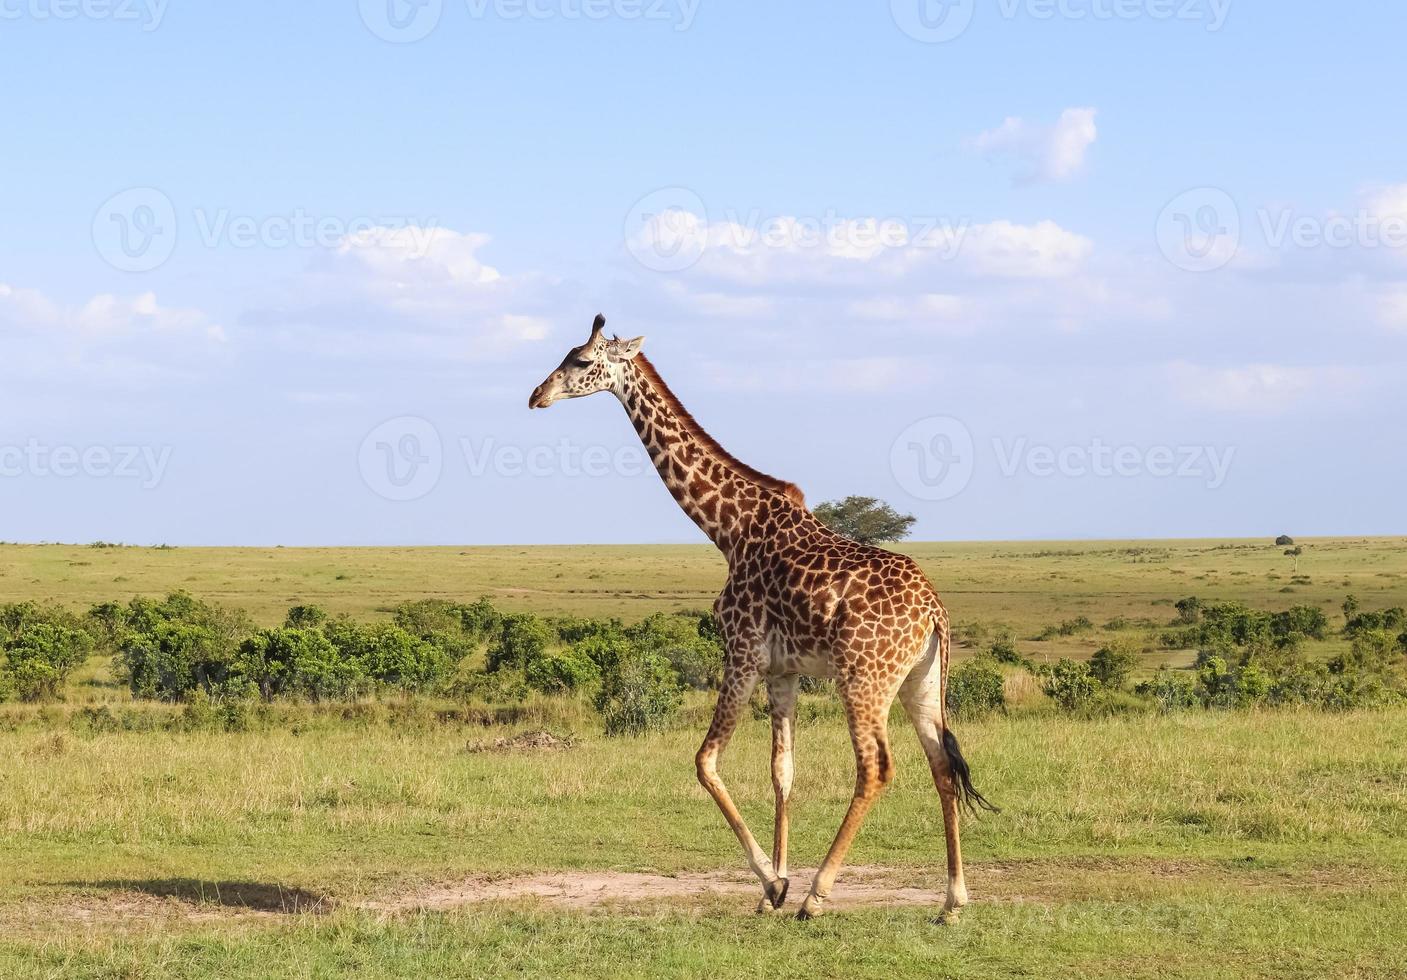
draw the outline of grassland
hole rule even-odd
[[[384,614],[400,600],[433,597],[464,599],[489,594],[502,609],[640,619],[651,612],[710,607],[724,580],[727,568],[710,545],[417,548],[105,548],[53,545],[0,545],[0,602],[51,597],[79,609],[102,600],[181,589],[248,610],[265,625],[280,621],[291,603],[310,602],[366,619]],[[922,563],[958,621],[1005,621],[1023,633],[1082,614],[1100,623],[1114,617],[1168,619],[1170,603],[1183,595],[1242,600],[1262,608],[1312,602],[1334,613],[1346,592],[1358,594],[1366,609],[1400,603],[1407,592],[1407,538],[1298,539],[1305,552],[1296,563],[1268,540],[1209,540],[962,543],[914,543],[899,547]]]
[[[641,740],[606,740],[582,704],[568,700],[507,726],[482,727],[420,705],[292,707],[252,732],[96,731],[81,723],[86,702],[123,698],[96,662],[65,705],[0,711],[0,977],[623,976],[1400,976],[1407,929],[1407,712],[1202,712],[1083,721],[1035,711],[962,724],[960,732],[980,788],[1004,809],[965,826],[973,906],[956,928],[932,926],[932,908],[904,905],[842,909],[814,923],[751,915],[752,902],[720,897],[592,909],[516,900],[437,910],[386,911],[385,904],[439,884],[549,870],[684,872],[739,868],[736,843],[692,776],[692,756],[709,706],[694,698],[677,729]],[[373,618],[403,597],[492,595],[503,607],[625,616],[707,604],[723,570],[705,549],[152,550],[0,546],[0,600],[56,596],[73,605],[180,587],[249,608],[268,623],[297,600]],[[1402,539],[1307,541],[1297,580],[1281,550],[1257,541],[914,545],[960,621],[1009,622],[1023,638],[1068,617],[1168,620],[1176,597],[1239,598],[1265,609],[1306,602],[1333,613],[1347,591],[1372,609],[1407,601],[1407,550]],[[923,759],[900,716],[893,723],[899,778],[867,822],[850,861],[899,884],[942,890],[941,820]],[[801,712],[792,859],[802,869],[819,861],[846,805],[854,776],[843,726],[824,700]],[[767,840],[771,814],[767,724],[757,719],[742,726],[724,769],[751,825]],[[559,751],[477,751],[493,738],[543,724],[574,739]],[[1043,644],[1089,647],[1090,637],[1059,637]]]

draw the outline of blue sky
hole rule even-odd
[[[332,0],[214,5],[178,0],[0,0],[0,77],[8,92],[0,182],[0,539],[241,544],[495,543],[698,540],[639,456],[619,406],[606,395],[528,414],[525,397],[603,310],[621,335],[647,335],[646,351],[695,414],[742,459],[801,485],[812,501],[868,492],[918,516],[917,536],[936,539],[1403,533],[1403,367],[1407,357],[1407,154],[1396,71],[1407,11],[1390,2],[1343,5],[1237,0],[986,0],[861,5],[654,0]]]

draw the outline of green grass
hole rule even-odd
[[[571,912],[514,905],[376,919],[356,903],[476,874],[548,869],[685,870],[739,867],[736,844],[691,774],[696,731],[611,743],[588,731],[573,749],[544,754],[467,752],[483,731],[439,728],[412,733],[315,719],[300,730],[236,734],[113,733],[88,737],[30,727],[0,734],[0,756],[14,761],[0,778],[0,976],[49,975],[297,976],[353,967],[395,977],[424,967],[473,975],[505,969],[604,975],[624,956],[639,969],[707,974],[743,969],[775,976],[834,956],[854,976],[920,968],[961,976],[1000,971],[1215,975],[1364,972],[1407,936],[1396,909],[1407,895],[1407,711],[1351,714],[1205,714],[1084,721],[1034,715],[964,725],[961,732],[981,788],[1005,808],[966,825],[965,841],[975,906],[956,929],[941,930],[914,909],[838,911],[817,926],[754,920],[747,903],[717,901],[626,912]],[[895,719],[899,780],[874,811],[852,854],[851,863],[886,866],[934,888],[942,883],[941,822],[921,754]],[[246,882],[309,893],[337,911],[230,922],[171,916],[71,926],[70,909],[181,883]],[[798,865],[815,865],[843,812],[853,779],[846,736],[835,720],[824,716],[799,731],[793,854]],[[765,835],[770,816],[766,724],[745,724],[728,756],[725,770],[751,824]]]
[[[186,548],[170,549],[0,544],[0,602],[52,597],[78,608],[103,600],[182,589],[249,610],[265,625],[277,622],[292,603],[311,602],[367,619],[383,614],[401,600],[434,596],[464,599],[486,594],[507,609],[639,619],[651,612],[711,606],[727,574],[723,561],[710,545],[417,548]],[[1401,603],[1407,588],[1407,538],[1300,539],[1299,573],[1310,582],[1292,585],[1292,561],[1266,538],[1245,540],[953,543],[913,543],[898,548],[918,558],[959,622],[1006,621],[1024,635],[1083,614],[1100,625],[1115,617],[1169,619],[1171,602],[1186,595],[1242,600],[1264,607],[1305,603],[1319,605],[1335,615],[1345,592],[1356,592],[1367,609]]]
[[[958,726],[978,787],[1004,810],[964,825],[973,906],[955,928],[931,925],[932,910],[907,907],[839,910],[813,924],[751,915],[751,902],[720,898],[586,911],[513,901],[440,912],[376,914],[360,904],[470,877],[556,869],[676,872],[742,868],[738,846],[693,776],[692,757],[709,713],[706,697],[692,697],[677,729],[642,740],[607,740],[580,701],[532,702],[514,727],[483,727],[436,716],[434,704],[283,707],[252,732],[87,731],[81,708],[99,701],[146,718],[180,714],[178,706],[128,706],[95,659],[61,706],[5,706],[0,721],[0,977],[619,976],[1398,976],[1407,929],[1407,711],[1208,713],[1074,720],[1037,708]],[[56,596],[73,605],[178,587],[250,608],[267,623],[297,600],[373,618],[404,597],[491,594],[503,607],[624,616],[705,605],[721,580],[721,565],[704,549],[152,550],[0,546],[0,601]],[[959,621],[1011,624],[1025,653],[1087,656],[1115,615],[1167,623],[1174,598],[1241,599],[1263,608],[1317,603],[1338,623],[1337,604],[1352,590],[1368,609],[1403,603],[1407,556],[1401,540],[1308,541],[1294,594],[1282,549],[1245,542],[914,545]],[[942,889],[942,822],[924,761],[902,717],[892,723],[899,777],[863,829],[849,863],[887,868],[896,881]],[[798,732],[792,863],[814,867],[834,834],[854,781],[848,738],[831,702],[811,699]],[[725,757],[724,774],[760,840],[771,839],[767,723],[749,719]],[[480,752],[470,746],[526,726],[573,732],[576,744],[562,752]],[[1045,627],[1084,614],[1101,627],[1092,634],[1031,641]],[[235,914],[268,894],[297,896],[314,910]]]

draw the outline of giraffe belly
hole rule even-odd
[[[801,675],[815,677],[834,677],[834,668],[829,650],[810,644],[802,644],[778,631],[773,631],[768,637],[766,644],[767,659],[766,676]]]

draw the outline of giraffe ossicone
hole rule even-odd
[[[641,351],[644,338],[605,338],[605,317],[597,315],[586,343],[574,348],[530,396],[529,408],[545,408],[559,400],[608,391],[617,396],[671,496],[727,558],[728,579],[714,607],[725,644],[725,667],[713,720],[695,759],[699,780],[720,808],[764,888],[762,903],[779,909],[787,893],[787,850],[795,705],[800,676],[833,677],[844,706],[857,764],[856,790],[840,828],[803,901],[800,918],[818,915],[865,815],[895,773],[886,727],[890,706],[898,696],[915,726],[938,790],[944,818],[948,885],[944,908],[951,921],[967,898],[957,826],[960,807],[994,809],[976,790],[943,709],[950,647],[948,613],[928,579],[913,559],[847,539],[824,526],[810,513],[797,486],[764,474],[734,458],[691,416]],[[772,855],[763,852],[737,809],[719,773],[719,760],[758,683],[765,683],[770,699],[775,820]]]

